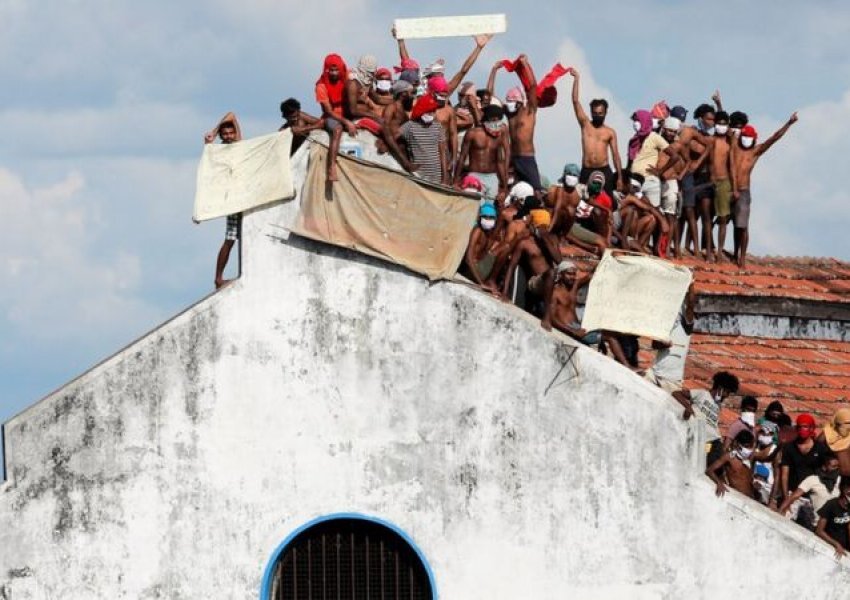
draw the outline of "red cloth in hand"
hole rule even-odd
[[[557,90],[554,83],[569,71],[569,68],[564,67],[558,62],[537,85],[536,92],[538,100],[538,107],[543,108],[553,106],[557,99]],[[527,94],[533,77],[533,72],[529,73],[524,64],[521,63],[519,59],[513,61],[507,60],[502,60],[501,63],[506,70],[510,72],[516,72]]]

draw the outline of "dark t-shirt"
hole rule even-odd
[[[828,447],[821,442],[816,441],[808,453],[804,454],[800,451],[796,443],[792,442],[787,443],[783,446],[781,466],[790,466],[789,474],[788,487],[789,493],[795,491],[802,480],[811,475],[815,474],[823,459],[824,454],[829,452]]]
[[[818,512],[818,515],[826,520],[826,525],[825,530],[827,534],[842,545],[845,549],[850,550],[850,535],[848,535],[848,527],[850,527],[850,507],[846,508],[842,507],[839,502],[840,498],[833,498],[825,503]]]

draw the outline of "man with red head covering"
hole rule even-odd
[[[374,87],[369,92],[369,98],[377,115],[383,118],[387,107],[393,103],[393,97],[392,88],[393,84],[391,71],[387,68],[379,68],[375,73],[375,78]]]
[[[812,415],[804,413],[797,416],[796,421],[796,439],[783,445],[781,450],[782,454],[778,485],[784,499],[789,498],[803,480],[812,475],[816,474],[824,459],[831,452],[826,444],[816,440],[817,435],[816,422]],[[811,528],[811,524],[814,520],[813,511],[810,504],[806,508],[802,508],[798,513],[798,522]]]
[[[796,111],[791,116],[786,123],[769,138],[761,144],[756,144],[757,136],[756,130],[750,125],[744,126],[737,141],[732,143],[731,160],[732,165],[733,205],[732,210],[735,228],[734,233],[734,250],[738,265],[743,268],[746,262],[746,255],[749,237],[748,231],[751,201],[750,188],[750,180],[752,171],[759,158],[774,144],[779,140],[798,119]]]
[[[442,75],[434,75],[428,79],[427,85],[428,91],[438,103],[439,107],[436,113],[436,118],[438,122],[442,127],[446,136],[447,142],[449,169],[453,169],[458,150],[458,131],[457,118],[454,109],[448,101],[449,97],[449,91],[448,84]]]
[[[343,109],[345,94],[345,86],[348,75],[346,64],[338,54],[330,54],[325,57],[322,75],[316,82],[315,91],[316,100],[321,107],[326,130],[330,137],[327,170],[327,180],[331,182],[337,181],[336,164],[336,156],[339,150],[343,126],[352,137],[356,136],[356,125],[345,118]]]
[[[515,87],[508,91],[505,100],[505,109],[508,120],[511,145],[511,162],[517,180],[528,182],[536,190],[540,191],[544,189],[540,177],[535,155],[534,136],[538,106],[537,83],[534,73],[524,53],[517,58],[515,71],[524,87]],[[500,67],[505,65],[503,60],[494,65],[491,75],[491,81]]]
[[[433,183],[446,185],[450,184],[446,137],[442,127],[436,122],[436,115],[439,105],[435,98],[430,94],[426,94],[418,99],[413,106],[409,121],[405,122],[400,129],[400,139],[408,154],[409,158],[413,163],[411,171],[416,175]]]

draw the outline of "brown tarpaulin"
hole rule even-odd
[[[292,231],[305,237],[352,249],[402,265],[433,280],[453,278],[465,252],[470,232],[477,218],[479,202],[475,199],[445,187],[430,185],[393,170],[340,155],[337,161],[338,180],[332,187],[326,185],[327,148],[315,142],[312,146],[307,176],[302,190],[300,212]]]

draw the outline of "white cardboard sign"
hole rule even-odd
[[[394,22],[396,37],[400,39],[434,38],[446,37],[471,36],[485,34],[505,33],[507,29],[507,19],[505,14],[482,15],[397,19]]]

